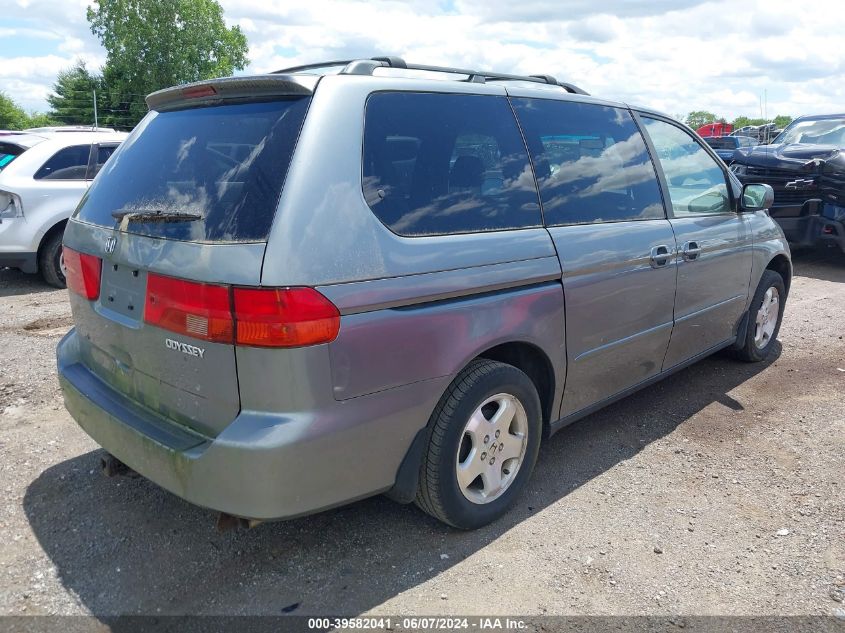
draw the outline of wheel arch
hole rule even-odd
[[[464,365],[457,370],[456,376],[474,361],[480,358],[501,362],[518,368],[528,376],[537,390],[541,405],[543,429],[543,437],[548,437],[555,403],[556,380],[554,366],[548,356],[538,345],[524,341],[516,340],[496,344],[468,359]],[[385,494],[390,498],[400,503],[409,503],[414,500],[418,486],[420,466],[431,426],[431,419],[417,432],[398,470],[394,486]]]
[[[44,233],[39,242],[37,253],[37,259],[39,271],[40,273],[40,261],[42,252],[48,241],[58,232],[63,232],[69,219],[65,218],[60,220],[54,224]]]
[[[534,344],[523,341],[514,341],[499,344],[480,353],[474,358],[483,358],[500,362],[511,365],[519,369],[529,377],[537,390],[540,400],[543,419],[543,425],[546,432],[552,419],[556,381],[554,367],[549,357],[543,350]]]
[[[778,273],[782,277],[788,295],[790,290],[792,275],[792,266],[788,257],[783,254],[778,254],[770,260],[766,267],[766,270],[771,270]]]

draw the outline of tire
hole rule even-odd
[[[458,374],[441,399],[429,422],[428,442],[422,458],[416,504],[425,512],[451,526],[467,530],[481,527],[504,515],[525,487],[536,461],[542,432],[542,417],[540,401],[534,384],[526,374],[511,365],[485,359],[476,359]],[[486,474],[480,474],[466,487],[459,483],[459,469],[464,473],[464,482],[468,481],[474,471],[469,469],[483,469]],[[496,481],[497,472],[502,484],[497,488],[487,483]],[[504,458],[495,464],[496,452]],[[514,416],[508,421],[511,410]],[[496,438],[504,441],[496,444]]]
[[[66,282],[65,276],[62,270],[62,248],[63,228],[59,228],[58,230],[54,230],[42,246],[39,255],[39,270],[43,278],[48,284],[57,288],[66,288]]]
[[[759,362],[765,360],[770,354],[778,335],[782,320],[787,295],[783,278],[777,273],[771,270],[766,270],[763,274],[748,311],[748,324],[745,335],[745,340],[736,342],[738,346],[734,351],[734,356],[747,362]],[[776,292],[778,301],[776,319],[774,327],[767,336],[761,336],[761,327],[758,321],[764,301],[770,304],[769,291]],[[773,310],[774,306],[770,305],[770,314],[774,318]]]

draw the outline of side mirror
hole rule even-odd
[[[774,200],[774,193],[772,187],[767,184],[747,184],[743,186],[740,208],[741,212],[750,212],[772,208]]]

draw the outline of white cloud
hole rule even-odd
[[[604,15],[598,15],[571,22],[568,31],[578,41],[601,43],[611,41],[620,37],[623,31],[624,22],[616,16]]]
[[[315,0],[293,3],[269,3],[264,0],[222,0],[228,23],[240,25],[250,41],[250,72],[263,72],[312,61],[395,54],[414,62],[474,67],[517,73],[546,73],[577,84],[596,95],[655,108],[675,115],[702,108],[730,118],[740,115],[760,116],[760,97],[766,90],[769,115],[843,110],[845,58],[839,35],[845,31],[845,16],[839,0],[818,0],[810,12],[787,0],[749,0],[741,5],[727,0],[622,0],[600,3],[590,0],[521,0],[409,0]],[[0,33],[10,32],[24,43],[26,52],[4,57],[0,47],[0,77],[3,89],[30,108],[41,108],[57,71],[81,56],[96,69],[105,55],[89,31],[85,15],[86,0],[15,0],[0,19]]]

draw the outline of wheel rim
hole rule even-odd
[[[64,257],[63,248],[60,248],[59,253],[59,269],[62,276],[65,277],[67,276],[67,270]]]
[[[486,399],[472,414],[463,430],[456,457],[456,472],[458,485],[465,498],[476,504],[485,504],[499,498],[513,482],[524,460],[527,445],[528,421],[524,407],[515,396],[505,393],[500,393]]]
[[[754,338],[755,346],[759,349],[766,347],[772,339],[777,323],[779,316],[779,290],[775,287],[770,287],[764,295],[762,303],[757,313],[755,321],[755,331]]]

